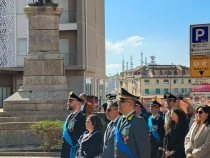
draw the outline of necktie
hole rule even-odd
[[[112,129],[114,125],[114,122],[110,122],[109,126],[108,126],[106,134],[106,138],[108,138],[110,136]]]
[[[122,124],[126,119],[126,117],[123,117],[122,120]]]
[[[123,123],[124,123],[127,118],[125,117],[123,117],[121,121],[120,126],[121,127]]]

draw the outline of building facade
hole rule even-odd
[[[112,76],[106,77],[106,94],[111,94],[109,93],[114,94],[118,95],[118,91],[119,87],[118,89],[119,85],[119,75],[117,72],[117,74]]]
[[[191,89],[190,88],[191,84],[191,80],[189,70],[189,68],[181,65],[150,65],[146,66],[139,66],[134,69],[121,72],[120,77],[119,87],[125,88],[127,90],[131,93],[135,95],[140,96],[144,98],[153,98],[157,97],[159,98],[163,98],[163,95],[168,92],[173,94],[177,96],[180,95],[188,97],[190,96]]]
[[[60,52],[63,56],[65,61],[65,72],[69,88],[78,94],[83,92],[90,96],[93,95],[104,99],[105,93],[105,33],[104,6],[104,0],[53,0],[54,3],[58,3],[59,6],[63,6],[63,12],[59,21],[59,42]],[[2,0],[0,5],[2,9],[0,11],[0,78],[0,109],[3,105],[3,100],[17,91],[23,83],[24,60],[24,56],[27,55],[28,49],[28,21],[24,13],[23,7],[27,5],[30,0]]]

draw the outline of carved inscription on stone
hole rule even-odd
[[[59,51],[59,31],[57,30],[30,30],[29,33],[29,52],[44,52],[55,51]]]
[[[42,15],[38,15],[34,16],[31,16],[29,19],[29,29],[44,29],[46,30],[51,29],[57,29],[58,31],[59,27],[58,22],[59,18],[58,16]]]

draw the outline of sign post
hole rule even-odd
[[[196,106],[206,104],[208,105],[208,98],[209,98],[206,94],[210,92],[210,64],[210,24],[200,24],[198,25],[191,25],[190,28],[190,65],[191,85],[191,90],[193,98],[193,101]]]

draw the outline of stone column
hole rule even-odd
[[[67,89],[66,79],[64,65],[64,60],[62,56],[59,51],[59,18],[63,10],[63,7],[45,7],[27,6],[23,8],[28,19],[29,39],[29,49],[28,54],[24,59],[24,71],[22,91],[39,91],[52,90],[54,91],[59,90],[63,90]]]

